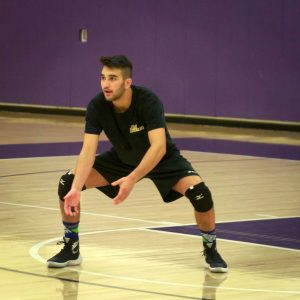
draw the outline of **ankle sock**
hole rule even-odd
[[[204,247],[208,248],[212,248],[213,245],[216,240],[216,229],[215,229],[211,231],[201,231],[203,242]]]
[[[79,238],[78,234],[79,232],[79,222],[72,223],[63,221],[64,229],[64,237],[67,239],[78,240]]]

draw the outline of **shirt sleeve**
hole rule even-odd
[[[85,128],[85,133],[94,134],[100,135],[103,129],[101,124],[100,121],[100,117],[94,101],[91,101],[87,107],[86,112],[85,121],[86,119]]]
[[[146,130],[148,131],[159,128],[165,128],[166,126],[163,105],[159,98],[155,95],[151,95],[151,97],[145,99],[144,104],[144,110],[143,108],[144,114],[144,118],[146,125]]]

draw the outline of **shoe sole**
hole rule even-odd
[[[210,265],[205,262],[204,264],[207,269],[208,269],[213,273],[226,273],[228,272],[228,268],[218,267],[213,268],[209,266]]]
[[[62,263],[60,263],[52,261],[47,261],[47,264],[48,268],[63,268],[67,266],[73,266],[80,265],[82,261],[82,259],[81,255],[75,260],[70,260],[66,262]]]

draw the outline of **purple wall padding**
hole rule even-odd
[[[36,1],[32,0],[24,1],[8,0],[10,1],[0,1],[0,34],[1,38],[0,47],[0,101],[11,102],[37,104],[62,105],[68,106],[73,104],[70,101],[71,52],[71,33],[72,15],[68,1]]]
[[[14,102],[18,103],[84,107],[87,103],[99,90],[100,68],[98,61],[99,56],[124,53],[128,55],[134,63],[134,80],[136,84],[148,86],[160,96],[168,113],[294,121],[300,121],[300,0],[228,0],[224,1],[212,0],[117,0],[113,1],[91,0],[0,0],[0,102]],[[79,28],[88,28],[88,44],[79,43]]]

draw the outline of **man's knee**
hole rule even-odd
[[[74,178],[74,174],[70,171],[63,175],[62,175],[59,181],[58,188],[58,195],[60,200],[63,201],[64,201],[64,198],[66,195],[70,190],[71,189]],[[85,188],[84,186],[82,190],[86,189]]]
[[[186,192],[185,195],[190,201],[196,211],[201,212],[206,212],[213,208],[213,202],[211,193],[209,189],[204,183],[205,182],[200,182],[200,183],[190,187]]]
[[[70,173],[72,172],[67,172],[66,174],[62,175],[59,181],[58,188],[58,195],[60,200],[63,201],[66,194],[70,191],[74,178],[74,174]]]

